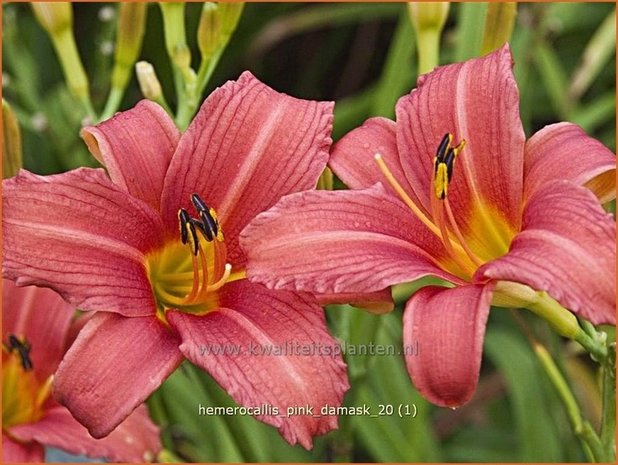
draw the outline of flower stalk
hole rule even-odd
[[[449,8],[449,2],[417,2],[413,3],[408,3],[408,9],[411,21],[416,34],[416,38],[419,54],[419,74],[423,74],[429,72],[439,64],[439,50],[441,33],[448,16]]]
[[[591,355],[595,360],[600,362],[606,359],[608,354],[603,333],[598,333],[591,324],[581,327],[576,316],[545,292],[538,292],[527,286],[519,283],[505,281],[501,281],[496,284],[494,297],[492,303],[499,306],[514,308],[523,307],[531,311],[548,322],[553,329],[560,335],[576,341],[582,345]]]
[[[177,126],[182,130],[186,128],[198,105],[198,100],[196,90],[196,78],[195,73],[191,66],[191,53],[186,41],[186,33],[184,19],[185,5],[181,3],[167,3],[161,2],[159,5],[163,15],[165,43],[168,55],[172,64],[175,86],[178,102],[175,121]]]
[[[111,78],[111,90],[101,118],[103,120],[108,119],[117,111],[132,73],[133,67],[141,50],[145,28],[147,5],[146,3],[122,3],[119,5],[118,28],[115,55],[115,62]]]
[[[608,348],[609,354],[603,365],[602,372],[603,379],[602,384],[602,419],[600,435],[603,455],[602,460],[608,462],[615,463],[616,459],[616,363],[616,346],[614,342]]]
[[[609,367],[604,366],[603,403],[603,423],[600,437],[589,422],[583,418],[577,402],[566,381],[548,351],[539,342],[532,340],[533,348],[542,366],[563,403],[572,426],[573,430],[583,443],[590,460],[597,462],[615,462],[615,374]]]
[[[89,88],[89,82],[78,52],[72,29],[73,19],[71,4],[67,2],[53,2],[51,3],[35,3],[31,4],[37,20],[49,35],[60,60],[69,91],[81,102],[89,117],[95,120],[96,116],[90,97]]]

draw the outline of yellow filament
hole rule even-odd
[[[175,296],[171,294],[162,286],[157,283],[155,286],[156,288],[156,293],[167,303],[177,306],[182,306],[186,305],[186,297]]]
[[[441,237],[440,231],[436,226],[418,207],[405,191],[396,179],[382,158],[381,154],[377,153],[374,157],[377,164],[391,186],[397,193],[404,202],[412,211],[419,220],[431,231],[437,236]]]
[[[219,289],[225,284],[226,284],[231,274],[232,266],[231,264],[227,263],[226,263],[224,268],[224,272],[222,276],[217,282],[210,285],[209,287],[209,291],[215,291]]]
[[[461,269],[463,271],[472,276],[474,269],[462,259],[462,255],[458,253],[454,250],[444,218],[443,203],[437,198],[433,196],[431,202],[434,219],[438,224],[440,229],[442,241],[448,254]]]
[[[199,266],[196,256],[191,253],[192,260],[193,276],[193,282],[192,286],[191,291],[184,299],[188,302],[194,299],[198,293],[199,289]],[[200,251],[201,253],[201,246]],[[198,245],[199,247],[199,242]]]
[[[202,299],[207,293],[209,289],[208,282],[209,277],[207,259],[206,261],[206,256],[202,248],[200,243],[198,241],[198,252],[200,256],[200,261],[202,268],[202,284],[196,300]]]

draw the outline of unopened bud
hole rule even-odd
[[[449,8],[449,2],[415,2],[413,3],[408,3],[408,9],[411,20],[414,27],[417,32],[420,30],[432,29],[440,31],[443,27],[448,16]]]
[[[481,54],[483,55],[499,48],[509,41],[514,27],[517,11],[517,2],[491,2],[488,6],[481,48]]]
[[[147,99],[156,101],[162,97],[162,89],[153,66],[149,63],[145,61],[138,61],[135,66],[138,82],[142,93]]]
[[[224,2],[220,2],[218,6],[221,16],[221,33],[225,41],[227,41],[236,28],[244,8],[244,2],[236,2],[232,3]]]
[[[46,31],[51,35],[55,35],[64,30],[72,27],[73,16],[70,2],[53,2],[47,3],[33,2],[31,5],[37,20]]]
[[[221,13],[218,6],[214,3],[210,2],[205,2],[203,6],[197,33],[197,42],[203,58],[208,59],[217,51],[221,42]]]
[[[423,74],[429,72],[439,64],[439,58],[440,38],[442,30],[448,16],[449,6],[448,2],[417,2],[408,4],[408,10],[411,22],[414,28],[418,51],[419,65],[419,74]]]
[[[3,98],[2,103],[2,134],[3,138],[2,159],[2,178],[14,177],[22,166],[22,151],[21,136],[18,122],[9,104]]]
[[[48,33],[60,60],[67,85],[71,93],[81,101],[89,114],[94,114],[89,95],[89,83],[78,52],[72,29],[73,20],[71,3],[65,2],[59,2],[41,3],[37,2],[31,4],[37,20]]]
[[[333,172],[329,167],[325,167],[324,171],[323,171],[318,180],[317,184],[316,189],[321,190],[333,190]]]
[[[124,88],[130,76],[131,68],[137,59],[141,49],[145,29],[146,13],[147,3],[120,3],[119,10],[118,29],[117,36],[115,58],[115,65],[112,77],[112,85],[115,87]]]

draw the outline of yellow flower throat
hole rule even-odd
[[[52,376],[48,377],[44,382],[39,380],[33,370],[33,364],[30,358],[31,345],[23,338],[19,338],[13,334],[9,334],[7,343],[2,343],[2,426],[4,431],[10,434],[9,428],[14,425],[32,423],[38,421],[43,415],[43,407],[50,395]]]
[[[179,238],[169,242],[161,249],[150,254],[147,259],[149,276],[157,303],[160,317],[164,320],[164,311],[171,308],[199,314],[215,309],[219,306],[218,292],[226,283],[246,277],[244,270],[234,270],[231,264],[227,262],[227,251],[223,232],[214,209],[208,207],[197,194],[192,194],[191,199],[199,217],[193,219],[185,209],[178,210],[179,228]]]

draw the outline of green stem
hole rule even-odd
[[[539,343],[535,341],[533,344],[533,348],[540,362],[562,401],[565,408],[574,432],[588,449],[592,455],[594,460],[599,461],[604,457],[603,448],[599,437],[589,423],[589,422],[583,419],[579,407],[575,398],[567,383],[548,351]]]
[[[124,93],[124,88],[112,87],[109,95],[104,109],[100,117],[100,121],[106,120],[112,117],[116,112],[120,106]]]
[[[96,114],[89,95],[89,83],[80,58],[71,28],[66,28],[51,36],[53,45],[56,50],[59,57],[67,85],[72,94],[81,102],[88,116],[94,121],[96,120]]]
[[[588,325],[582,328],[574,314],[566,309],[546,292],[538,292],[527,286],[519,283],[507,281],[499,281],[496,285],[492,304],[509,308],[524,307],[547,321],[558,334],[578,342],[587,350],[596,361],[603,362],[608,356],[605,333],[598,333]],[[588,333],[592,331],[593,337]]]
[[[226,45],[224,45],[216,51],[209,59],[204,59],[201,63],[198,71],[196,80],[197,84],[197,89],[198,95],[202,95],[203,91],[210,79],[222,55]]]
[[[424,74],[434,69],[439,63],[439,51],[441,30],[431,29],[427,29],[418,34],[418,42],[417,40],[419,59],[419,74]]]
[[[602,368],[603,372],[602,395],[603,396],[602,407],[601,440],[604,456],[604,461],[615,463],[616,459],[616,444],[615,440],[616,434],[616,384],[615,361],[615,343],[610,348],[610,356],[607,357],[606,362]]]
[[[176,118],[176,125],[182,130],[186,129],[197,107],[196,84],[195,72],[190,68],[191,56],[190,51],[187,45],[184,18],[184,3],[160,3],[164,24],[164,33],[167,52],[172,64],[174,80],[178,103]]]

